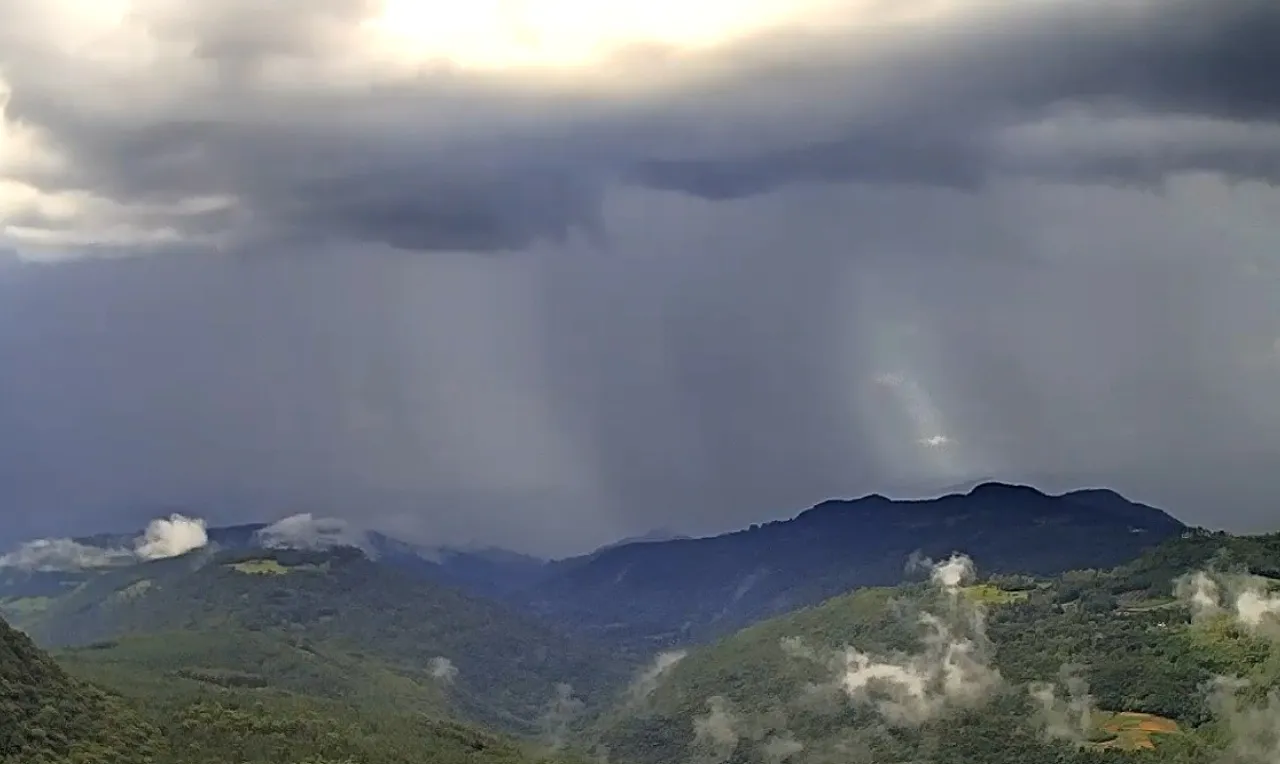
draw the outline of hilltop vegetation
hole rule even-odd
[[[549,761],[512,741],[434,716],[381,707],[376,713],[364,712],[347,702],[328,700],[267,686],[246,687],[236,682],[202,683],[202,679],[177,676],[158,667],[173,659],[157,642],[138,647],[155,649],[144,661],[127,667],[127,673],[144,675],[140,681],[122,681],[136,692],[125,697],[112,696],[79,679],[73,679],[26,638],[0,621],[0,762],[7,764],[322,764],[532,764]],[[122,680],[125,673],[96,668],[101,677]],[[86,669],[92,661],[71,661],[79,669]]]
[[[212,631],[181,631],[129,637],[53,653],[55,658],[71,673],[134,699],[171,703],[194,702],[220,690],[272,690],[343,703],[369,711],[415,712],[443,718],[449,714],[448,685],[443,681],[425,674],[402,672],[375,658],[328,650],[279,634],[234,628]]]
[[[836,759],[845,762],[919,761],[964,763],[1097,762],[1147,752],[1166,762],[1215,762],[1224,760],[1237,723],[1280,725],[1280,715],[1265,705],[1267,693],[1280,687],[1280,642],[1244,627],[1228,614],[1196,619],[1175,593],[1175,578],[1207,566],[1238,573],[1273,574],[1280,559],[1280,537],[1234,538],[1216,534],[1188,534],[1116,569],[1075,571],[1043,580],[1009,574],[950,591],[922,583],[863,589],[746,629],[674,662],[643,698],[636,698],[597,719],[591,741],[631,764],[664,764],[675,761],[800,763]],[[1219,677],[1231,677],[1249,683],[1240,696],[1224,696]],[[1254,717],[1232,709],[1237,702],[1252,703]]]
[[[264,681],[239,682],[232,668],[210,677],[172,669],[193,646],[175,634],[121,648],[99,647],[64,656],[74,673],[98,678],[124,695],[110,695],[80,678],[73,678],[22,634],[0,622],[0,764],[559,764],[566,758],[549,759],[516,742],[431,714],[396,705],[403,698],[391,695],[366,708],[352,698],[322,697],[320,682],[342,681],[343,664],[316,677],[315,696],[274,685],[274,679],[293,672],[286,659],[269,665]],[[226,652],[253,647],[236,640],[215,646],[212,639],[206,649]],[[261,652],[247,659],[282,659],[282,655]]]
[[[135,764],[152,761],[157,752],[159,733],[119,702],[93,687],[71,678],[25,636],[0,621],[0,762],[7,764],[52,764],[56,762]]]
[[[627,670],[602,649],[564,635],[529,616],[369,561],[355,548],[313,552],[259,550],[217,554],[201,553],[108,571],[24,618],[21,625],[43,645],[69,647],[119,640],[118,645],[101,652],[101,665],[153,660],[202,672],[242,671],[239,681],[254,682],[256,674],[271,674],[270,683],[310,692],[328,687],[364,701],[415,696],[413,707],[447,707],[467,718],[513,731],[533,731],[560,683],[570,684],[575,694],[589,704],[602,702]],[[447,686],[434,676],[444,661],[450,668]],[[184,631],[189,637],[172,641],[158,635]],[[346,679],[322,678],[337,673]]]

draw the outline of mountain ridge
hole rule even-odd
[[[927,499],[895,500],[876,493],[856,499],[824,501],[788,519],[759,524],[717,536],[628,544],[549,563],[543,577],[524,592],[535,611],[646,650],[711,639],[766,617],[816,603],[858,586],[890,585],[898,581],[910,556],[943,557],[961,548],[982,555],[994,572],[1050,574],[1076,568],[1111,567],[1133,558],[1144,549],[1187,530],[1184,524],[1157,508],[1129,501],[1115,492],[1090,488],[1051,496],[1029,486],[987,482],[966,492]]]

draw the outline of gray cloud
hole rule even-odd
[[[603,257],[584,246],[531,250],[516,259],[334,248],[245,257],[208,254],[18,266],[0,279],[0,485],[35,537],[144,521],[160,507],[183,506],[214,521],[276,518],[303,512],[347,518],[424,541],[481,540],[560,554],[661,525],[694,531],[722,529],[787,514],[824,498],[988,476],[1038,478],[1051,486],[1100,481],[1169,507],[1190,521],[1241,528],[1267,528],[1271,463],[1280,452],[1280,414],[1273,404],[1280,317],[1275,224],[1280,194],[1262,185],[1229,186],[1205,176],[1177,178],[1165,194],[1108,187],[1014,183],[975,193],[920,188],[845,186],[795,188],[717,204],[653,191],[614,192],[602,212],[612,251]]]
[[[253,4],[152,1],[97,40],[103,64],[58,45],[73,27],[36,3],[16,3],[6,13],[0,56],[10,92],[6,118],[22,123],[50,157],[25,159],[5,173],[44,194],[87,193],[70,215],[64,205],[27,203],[11,214],[11,224],[80,250],[115,241],[164,248],[182,243],[253,249],[290,242],[372,241],[412,250],[517,250],[536,242],[564,243],[579,231],[599,240],[601,199],[613,183],[633,183],[716,199],[761,193],[788,183],[808,181],[923,184],[971,188],[1002,177],[1060,178],[1155,184],[1174,171],[1219,170],[1243,178],[1275,178],[1280,146],[1280,86],[1266,74],[1280,67],[1280,9],[1265,0],[1169,0],[1158,2],[943,3],[929,24],[902,22],[883,7],[847,0],[831,18],[853,23],[779,27],[698,52],[659,46],[622,48],[595,70],[565,74],[490,72],[434,64],[407,71],[373,68],[371,43],[356,32],[379,4],[364,0],[277,4],[266,19]]]
[[[709,532],[784,515],[825,498],[998,476],[1063,488],[1103,482],[1208,525],[1266,528],[1280,421],[1273,394],[1280,369],[1280,194],[1271,183],[1278,153],[1274,82],[1259,76],[1277,49],[1272,4],[1239,0],[1036,4],[945,3],[929,27],[834,25],[826,35],[770,30],[706,51],[634,45],[587,73],[484,72],[440,65],[390,76],[352,29],[367,7],[339,2],[278,3],[265,12],[240,3],[138,3],[140,27],[95,37],[53,11],[75,3],[0,3],[0,70],[10,94],[0,146],[0,246],[21,256],[0,256],[0,496],[9,536],[57,536],[136,523],[177,507],[219,522],[333,515],[426,542],[477,540],[560,554],[659,526]]]

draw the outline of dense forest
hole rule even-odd
[[[472,721],[516,733],[536,733],[543,708],[562,682],[587,702],[605,703],[612,688],[625,680],[631,666],[597,643],[564,633],[534,617],[370,560],[354,548],[323,551],[260,550],[224,553],[202,552],[106,572],[16,621],[45,647],[104,646],[89,657],[102,665],[172,662],[217,671],[235,670],[265,676],[296,691],[340,697],[381,698],[441,712],[451,710]],[[441,664],[450,667],[447,694],[435,675]]]
[[[1212,570],[1224,589],[1236,582],[1278,612],[1280,601],[1268,592],[1280,558],[1280,537],[1237,538],[1196,532],[1170,542],[1117,569],[1075,571],[1047,579],[1008,574],[974,581],[950,593],[931,581],[863,589],[752,627],[709,647],[669,657],[660,682],[651,683],[644,696],[599,717],[591,741],[631,764],[665,764],[672,761],[793,762],[840,760],[844,762],[918,761],[967,763],[1090,762],[1149,756],[1172,762],[1213,762],[1279,754],[1273,731],[1280,727],[1280,704],[1273,699],[1280,677],[1280,644],[1261,620],[1250,628],[1223,603],[1210,615],[1197,611],[1187,592],[1188,572]]]
[[[158,730],[147,723],[123,703],[94,687],[71,678],[48,656],[36,648],[29,638],[0,621],[0,762],[7,764],[137,764],[156,761],[162,747]]]
[[[243,681],[229,673],[206,677],[190,670],[164,671],[164,651],[159,649],[150,675],[142,664],[118,673],[96,669],[99,676],[119,683],[125,694],[113,695],[66,673],[25,636],[0,622],[0,762],[7,764],[423,764],[523,764],[547,760],[528,745],[423,712],[360,705]],[[91,672],[92,660],[69,660],[72,666]]]
[[[1007,572],[983,576],[963,555],[935,563],[916,559],[899,585],[863,588],[752,626],[713,643],[660,654],[637,670],[626,656],[596,649],[565,660],[544,627],[475,605],[473,598],[397,580],[352,552],[224,556],[135,570],[83,586],[44,608],[45,624],[73,624],[109,638],[44,654],[24,635],[4,627],[0,654],[1,762],[161,764],[393,764],[609,760],[617,764],[767,764],[925,762],[932,764],[1087,764],[1135,761],[1205,764],[1233,761],[1274,764],[1280,720],[1280,600],[1270,590],[1280,575],[1280,535],[1248,538],[1190,530],[1117,568],[1076,570],[1049,577]],[[596,680],[587,694],[555,678],[567,669]],[[478,680],[461,681],[479,662],[505,652]],[[520,717],[494,715],[502,707],[521,710]],[[515,738],[481,729],[508,729]]]

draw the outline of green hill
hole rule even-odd
[[[119,702],[97,689],[70,677],[24,635],[0,621],[0,762],[7,764],[47,764],[66,762],[137,764],[153,761],[159,750],[159,733]]]
[[[58,663],[22,634],[0,620],[0,764],[402,764],[557,764],[568,761],[563,755],[550,759],[533,747],[443,718],[431,708],[442,693],[397,675],[376,662],[309,652],[267,633],[169,633],[61,652]]]
[[[322,552],[261,551],[226,554],[199,553],[105,572],[27,615],[21,624],[42,646],[71,647],[116,641],[91,659],[82,651],[72,660],[97,665],[96,671],[144,664],[203,675],[199,681],[260,682],[311,694],[428,709],[447,708],[468,719],[518,732],[534,731],[562,682],[587,704],[599,704],[609,697],[628,668],[599,648],[557,632],[535,618],[371,561],[352,548]],[[184,631],[185,637],[161,636]]]
[[[948,591],[927,583],[864,589],[755,625],[688,655],[668,669],[643,700],[635,696],[597,719],[589,738],[619,760],[640,764],[840,761],[844,764],[917,761],[994,764],[1036,762],[1093,762],[1146,754],[1164,761],[1205,762],[1231,760],[1232,724],[1280,725],[1280,703],[1265,706],[1266,693],[1280,686],[1280,647],[1226,618],[1193,622],[1189,609],[1174,597],[1174,578],[1206,566],[1260,574],[1280,564],[1280,537],[1237,538],[1188,533],[1115,570],[1075,571],[1042,580],[1008,574]],[[1226,675],[1251,682],[1240,698],[1254,711],[1224,716],[1222,691],[1212,681]],[[1264,732],[1254,748],[1277,751]]]
[[[69,658],[75,672],[85,671],[122,686],[124,697],[109,694],[65,672],[25,636],[0,621],[0,761],[4,764],[330,764],[536,764],[549,761],[526,746],[474,728],[407,709],[364,709],[345,701],[305,695],[269,685],[233,681],[230,671],[214,682],[205,677],[184,677],[156,668],[189,647],[163,646],[159,641],[134,644],[135,664],[120,654],[94,667],[94,660],[82,654]],[[233,641],[221,650],[247,646]]]
[[[447,684],[433,677],[398,671],[386,663],[367,656],[359,657],[302,643],[282,635],[233,627],[207,631],[179,631],[123,638],[84,647],[54,651],[54,658],[71,673],[139,701],[173,703],[197,701],[221,690],[243,690],[252,695],[260,690],[279,691],[346,704],[371,711],[414,712],[442,718],[450,713]]]

